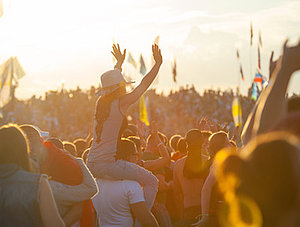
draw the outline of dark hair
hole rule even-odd
[[[91,148],[87,148],[82,154],[82,156],[81,156],[84,162],[85,163],[86,163],[87,157],[88,153],[89,155],[90,149]]]
[[[73,143],[66,141],[64,141],[63,144],[63,148],[68,151],[75,157],[77,157],[77,152],[76,147]]]
[[[24,124],[20,126],[20,129],[24,132],[26,136],[29,141],[30,143],[30,141],[34,141],[41,140],[41,136],[38,130],[31,125],[27,124]]]
[[[25,136],[21,130],[18,126],[13,124],[8,124],[10,125],[5,125],[0,128],[0,164],[15,164],[27,171],[30,171],[29,159],[28,155],[29,151],[29,148],[27,140]]]
[[[213,159],[214,157],[218,151],[227,146],[226,142],[229,142],[228,135],[228,134],[222,131],[214,133],[209,137],[209,153]]]
[[[109,116],[111,109],[111,104],[114,100],[118,99],[122,96],[124,95],[124,89],[125,88],[121,87],[117,89],[110,94],[101,96],[97,101],[96,106],[96,111],[95,115],[96,123],[96,133],[97,139],[96,137],[96,142],[100,142],[100,138],[101,138],[103,124]]]
[[[52,138],[46,140],[49,141],[58,148],[62,150],[64,147],[63,143],[60,139],[52,137]]]
[[[220,187],[224,189],[232,194],[230,190],[234,190],[235,199],[246,198],[254,202],[262,216],[263,226],[276,226],[285,215],[296,208],[299,191],[299,184],[300,170],[299,165],[300,151],[297,146],[298,140],[286,132],[282,133],[269,133],[258,137],[249,142],[246,147],[242,149],[243,158],[236,154],[232,154],[225,158],[217,168],[219,173],[217,177]],[[248,210],[241,209],[241,219],[246,223],[254,217],[249,214],[250,209],[248,206]],[[237,178],[237,182],[233,188],[224,187],[222,183],[227,184],[229,177],[232,179],[233,175]],[[226,201],[228,202],[230,206],[230,201]],[[217,161],[219,156],[217,155]]]
[[[174,135],[170,138],[169,142],[169,146],[174,150],[172,151],[177,151],[177,144],[179,139],[183,137],[180,135]]]
[[[209,167],[209,163],[207,162],[203,162],[202,157],[202,146],[204,141],[202,135],[201,131],[197,129],[192,129],[187,132],[185,138],[187,146],[187,155],[183,170],[183,176],[189,179],[198,178],[205,178],[208,174]]]
[[[186,140],[184,138],[180,138],[178,141],[177,145],[178,151],[184,154],[188,153],[187,152],[187,148],[186,150],[187,145],[186,144]]]
[[[134,142],[128,139],[122,138],[119,142],[119,144],[118,148],[119,148],[117,152],[116,159],[121,159],[127,161],[130,155],[136,153],[136,147]]]
[[[73,141],[73,142],[76,147],[76,150],[79,157],[81,157],[82,154],[87,147],[87,141],[83,139],[80,138]]]
[[[131,136],[126,139],[128,139],[134,142],[137,149],[140,150],[141,150],[141,142],[139,137],[135,136]]]

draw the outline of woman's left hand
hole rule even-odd
[[[117,66],[121,67],[125,59],[126,54],[126,50],[125,48],[122,55],[122,53],[120,49],[119,43],[118,45],[117,43],[117,47],[114,43],[112,47],[113,48],[113,52],[112,50],[111,52],[116,59],[117,61]]]

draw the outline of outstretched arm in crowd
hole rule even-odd
[[[284,117],[287,111],[286,104],[286,94],[290,80],[292,75],[295,71],[300,70],[300,40],[297,46],[287,47],[287,40],[283,47],[283,54],[281,60],[276,66],[271,78],[270,83],[263,94],[260,102],[258,105],[256,114],[255,119],[253,131],[253,136],[266,132],[276,125],[282,117]]]
[[[158,159],[154,160],[148,160],[143,162],[143,166],[148,170],[153,171],[164,167],[169,166],[171,161],[170,156],[164,144],[160,139],[158,135],[158,131],[157,124],[154,122],[152,122],[151,125],[151,134],[154,138],[154,141],[156,141],[157,147],[159,150],[160,156],[162,156]]]
[[[159,70],[162,63],[162,58],[161,51],[158,46],[156,44],[152,45],[152,51],[155,62],[155,64],[150,71],[142,80],[140,84],[130,93],[126,95],[120,99],[120,106],[123,113],[127,112],[128,107],[137,101],[144,93],[149,87],[157,75]]]

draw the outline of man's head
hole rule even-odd
[[[127,139],[121,139],[119,142],[118,150],[117,155],[117,159],[119,159],[134,163],[137,163],[138,159],[138,155],[137,150],[135,144],[131,140]]]
[[[177,146],[178,140],[182,137],[179,135],[173,135],[170,139],[169,141],[169,145],[173,150],[175,153],[177,150]]]
[[[30,151],[30,157],[35,160],[39,162],[39,163],[44,161],[46,159],[48,152],[47,148],[44,146],[43,141],[39,132],[34,126],[27,124],[25,124],[20,126],[21,130],[23,131],[27,138],[29,143]]]
[[[75,157],[77,157],[77,154],[76,147],[73,143],[66,141],[64,141],[63,144],[64,151],[65,150],[67,151]]]
[[[222,149],[227,147],[231,147],[230,140],[229,142],[228,134],[222,131],[214,133],[209,137],[209,154],[213,157],[215,156],[218,151]]]
[[[86,140],[82,139],[75,139],[77,140],[73,140],[75,141],[73,142],[76,147],[77,153],[79,158],[80,157],[81,157],[83,152],[86,150],[88,145]]]
[[[187,145],[187,149],[188,151],[193,150],[199,150],[201,153],[203,143],[203,139],[201,131],[197,129],[190,129],[186,134],[185,138]]]

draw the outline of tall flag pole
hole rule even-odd
[[[250,23],[250,46],[252,46],[253,42],[253,31],[252,20]]]
[[[250,70],[249,69],[250,73],[250,78],[252,78],[252,52],[253,36],[253,31],[252,20],[250,23],[250,41],[249,54],[249,58],[250,64],[249,68]]]
[[[259,29],[258,47],[258,67],[260,71],[261,69],[261,55],[262,43],[261,32]]]
[[[260,51],[260,47],[258,44],[258,68],[261,69],[261,56]]]
[[[176,58],[174,58],[174,62],[172,66],[173,79],[174,83],[177,83],[177,71]]]

